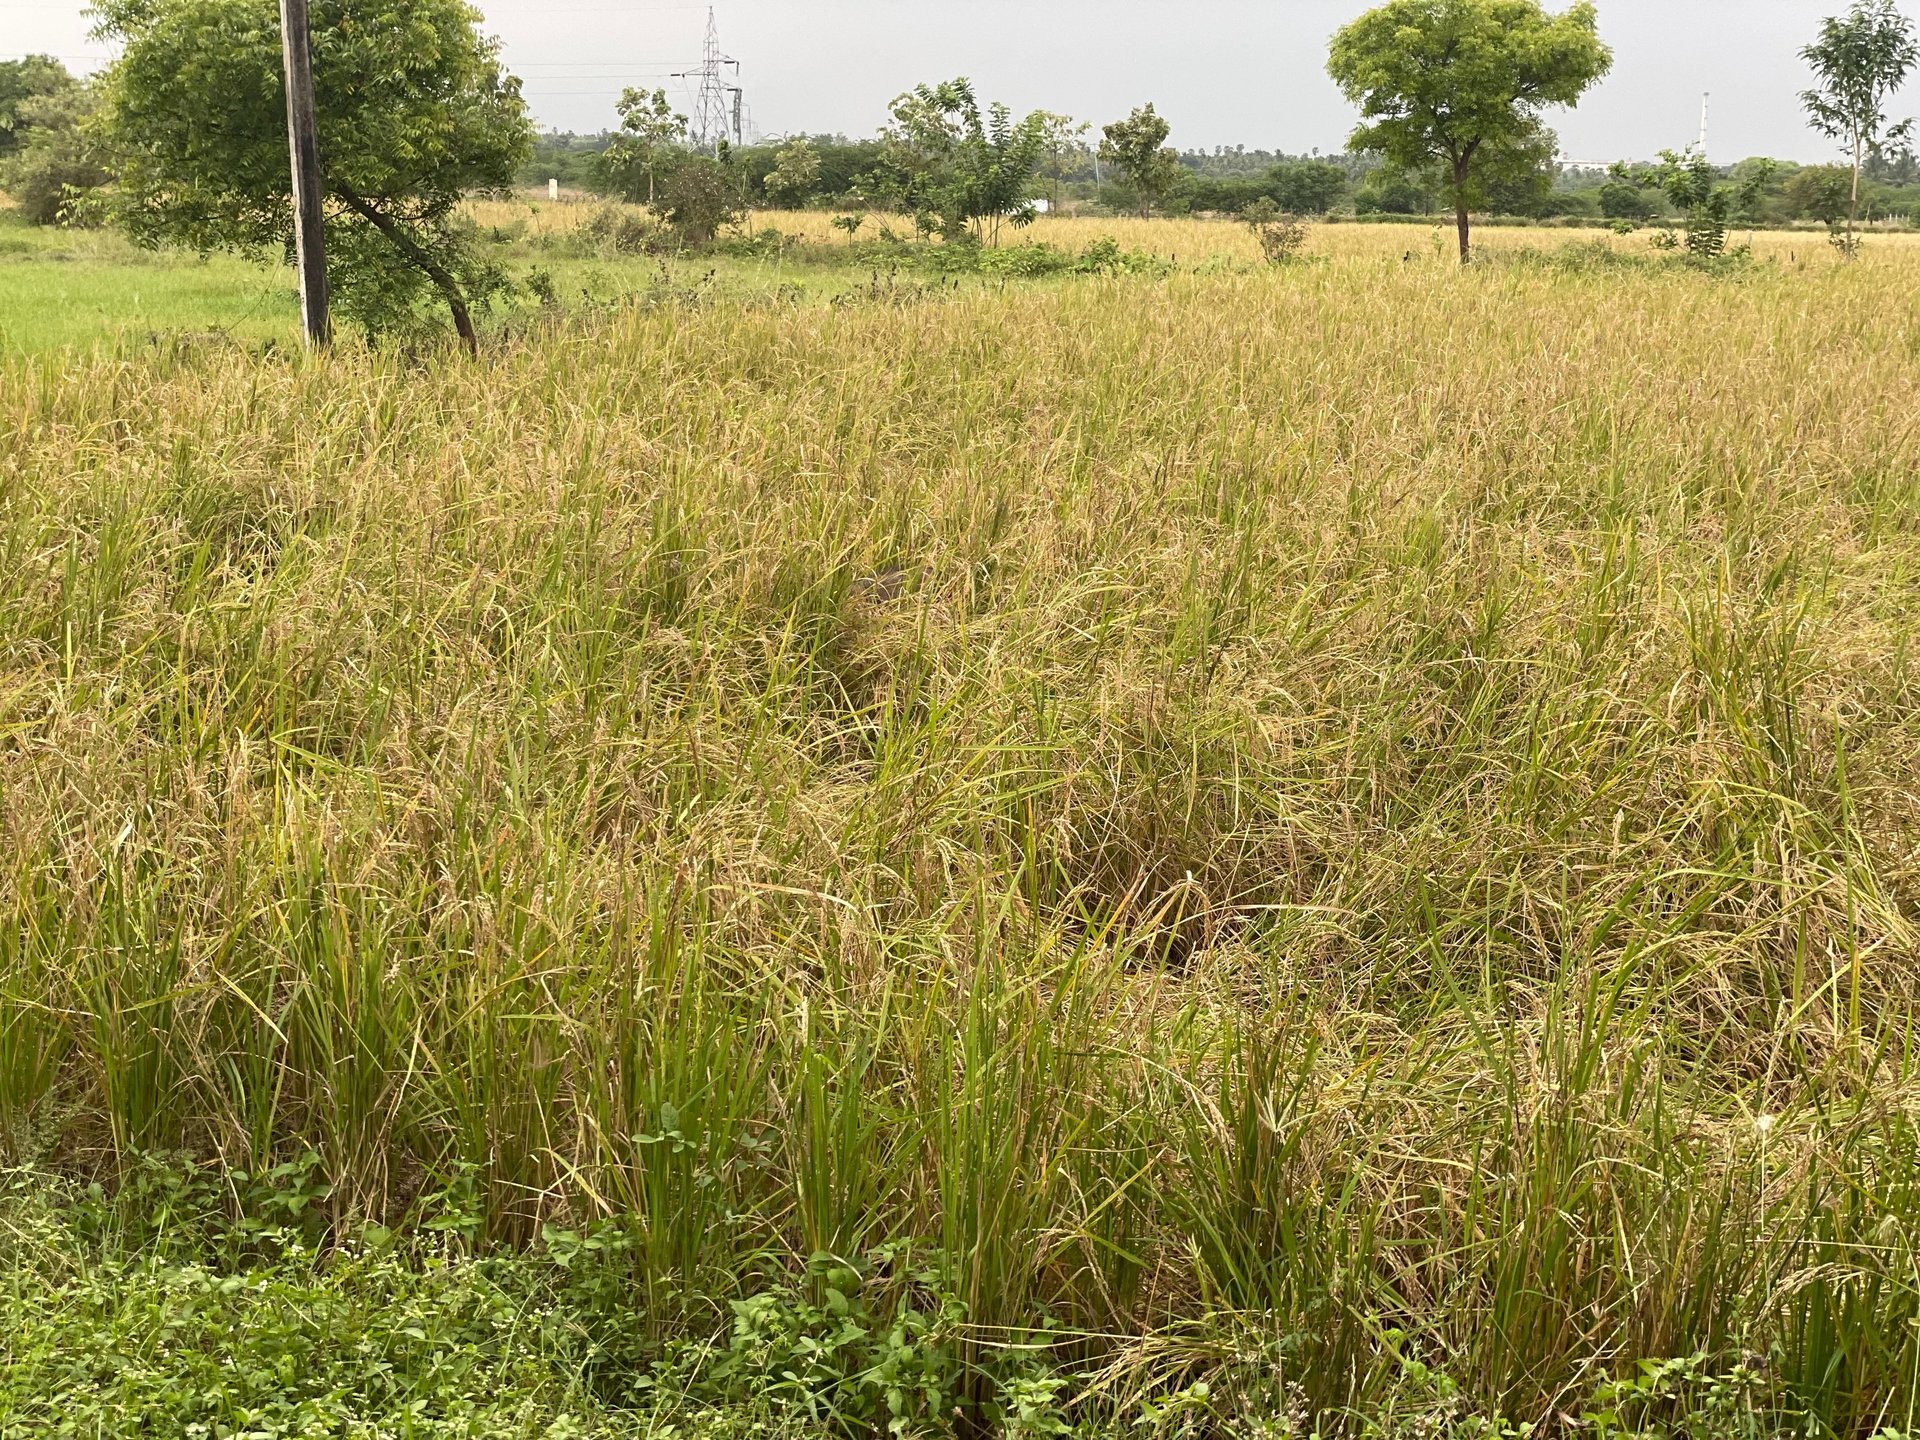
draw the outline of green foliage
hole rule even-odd
[[[870,182],[877,172],[887,172],[886,143],[877,137],[850,141],[842,136],[817,134],[791,137],[779,143],[735,147],[732,160],[749,189],[771,205],[796,204],[790,192],[768,191],[767,182],[781,166],[780,154],[789,147],[803,142],[815,157],[819,169],[806,189],[806,201],[849,204],[858,191],[868,197],[859,203],[872,203],[872,189],[862,190],[863,182]]]
[[[1345,171],[1339,166],[1320,160],[1281,161],[1256,178],[1193,178],[1189,195],[1193,209],[1240,214],[1263,198],[1287,214],[1322,215],[1332,211],[1347,194],[1348,183]]]
[[[1685,247],[1693,260],[1716,260],[1725,253],[1728,230],[1737,217],[1755,206],[1772,175],[1772,161],[1762,161],[1749,168],[1743,180],[1725,183],[1703,154],[1691,149],[1684,152],[1662,151],[1660,166],[1638,173],[1636,183],[1660,189],[1684,217]],[[1615,165],[1614,178],[1625,184],[1636,179],[1624,165]]]
[[[544,189],[550,179],[558,180],[563,187],[579,189],[601,189],[604,183],[600,172],[601,158],[610,141],[606,136],[577,135],[567,132],[544,132],[535,137],[530,154],[516,173],[515,182],[519,187]]]
[[[234,1225],[212,1217],[211,1176],[150,1169],[115,1203],[82,1192],[57,1210],[16,1179],[7,1203],[0,1253],[0,1321],[7,1335],[5,1365],[0,1365],[0,1436],[165,1435],[187,1436],[406,1435],[440,1440],[581,1435],[590,1404],[526,1317],[527,1294],[503,1289],[501,1268],[430,1250],[397,1249],[384,1231],[367,1231],[356,1245],[320,1254],[303,1237],[313,1206],[298,1174],[229,1178],[262,1206],[256,1218]]]
[[[1853,168],[1844,250],[1851,255],[1859,206],[1861,173],[1870,154],[1897,147],[1912,133],[1912,119],[1890,124],[1884,104],[1920,60],[1920,44],[1911,21],[1889,0],[1856,0],[1847,15],[1823,20],[1819,39],[1801,52],[1816,76],[1816,87],[1801,94],[1812,128],[1846,146]]]
[[[687,133],[687,118],[673,110],[663,89],[650,92],[627,88],[615,106],[621,120],[620,132],[598,157],[594,171],[598,188],[632,202],[652,205],[656,201],[659,171],[674,164],[682,152]]]
[[[733,1325],[726,1350],[711,1370],[712,1379],[725,1397],[739,1404],[763,1396],[838,1433],[887,1433],[903,1437],[947,1430],[966,1391],[960,1336],[969,1318],[943,1262],[916,1264],[909,1246],[891,1246],[876,1252],[860,1267],[822,1251],[809,1257],[804,1282],[731,1302]]]
[[[1369,174],[1355,195],[1355,209],[1358,214],[1429,215],[1436,209],[1436,197],[1431,187],[1423,183],[1419,177],[1400,173],[1389,167],[1382,167]]]
[[[763,179],[763,190],[771,201],[792,207],[802,206],[813,198],[821,173],[820,153],[804,136],[790,141],[780,148],[775,157],[776,165]]]
[[[84,127],[97,110],[97,98],[92,88],[75,84],[24,98],[14,110],[16,146],[0,157],[0,183],[32,224],[98,225],[105,216],[100,194],[112,179]]]
[[[1034,217],[1031,188],[1046,148],[1046,116],[1037,111],[1016,122],[1006,104],[995,102],[983,113],[970,81],[964,77],[932,86],[923,84],[895,99],[890,108],[892,122],[882,139],[890,178],[881,185],[904,209],[929,218],[940,235],[951,240],[967,233],[982,241],[997,236],[1002,221],[1022,226]]]
[[[740,198],[738,178],[727,163],[705,155],[684,153],[677,157],[662,179],[654,207],[682,244],[699,246],[711,242],[722,227],[737,223],[745,212]]]
[[[1612,219],[1635,221],[1650,218],[1658,208],[1640,181],[1625,173],[1612,173],[1600,190],[1600,208],[1602,215]]]
[[[1486,201],[1489,191],[1550,163],[1556,143],[1539,118],[1544,105],[1571,105],[1610,68],[1612,53],[1598,38],[1594,6],[1583,0],[1558,17],[1549,16],[1536,0],[1392,0],[1345,26],[1333,39],[1327,69],[1348,99],[1361,107],[1363,120],[1348,142],[1356,150],[1377,153],[1401,173],[1421,173],[1437,166],[1452,195],[1463,263],[1469,256],[1469,209]]]
[[[1846,166],[1803,166],[1790,176],[1786,182],[1784,198],[1789,214],[1794,217],[1809,217],[1831,227],[1846,219],[1851,209],[1852,173]]]
[[[1285,264],[1297,259],[1307,240],[1307,226],[1285,214],[1271,199],[1263,197],[1241,211],[1241,219],[1253,232],[1267,262],[1273,265]]]
[[[1782,1397],[1760,1368],[1742,1361],[1721,1370],[1704,1353],[1662,1360],[1641,1360],[1632,1374],[1602,1383],[1580,1419],[1584,1429],[1598,1440],[1640,1440],[1647,1436],[1694,1440],[1767,1440],[1788,1430],[1791,1417],[1782,1413]]]
[[[1550,131],[1536,131],[1530,141],[1482,152],[1481,165],[1476,178],[1476,206],[1492,213],[1510,216],[1538,216],[1547,213],[1553,203],[1556,142]]]
[[[1092,125],[1057,112],[1039,111],[1034,113],[1039,123],[1041,136],[1039,173],[1046,183],[1050,201],[1057,207],[1060,199],[1061,188],[1067,177],[1085,165],[1091,153],[1084,139]]]
[[[1268,193],[1283,212],[1304,215],[1323,215],[1334,209],[1346,193],[1347,177],[1343,168],[1326,161],[1312,159],[1282,162],[1271,169],[1266,177]]]
[[[473,342],[471,312],[505,284],[455,214],[469,193],[505,188],[530,149],[531,133],[516,81],[501,72],[494,44],[478,35],[474,12],[458,0],[317,0],[311,9],[318,132],[328,204],[329,282],[342,312],[372,332],[420,324],[426,301],[442,301],[463,339]],[[124,48],[107,75],[101,129],[121,188],[120,219],[139,242],[247,252],[290,247],[292,222],[278,18],[272,0],[108,0],[99,9],[101,35]]]
[[[1168,123],[1150,103],[1133,110],[1126,118],[1103,127],[1098,157],[1120,171],[1123,184],[1145,217],[1165,197],[1183,173],[1177,152],[1165,144],[1170,131]]]
[[[30,129],[45,122],[28,112],[35,103],[72,95],[81,88],[80,83],[56,57],[39,53],[15,60],[0,61],[0,162],[24,144]]]

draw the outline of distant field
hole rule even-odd
[[[1758,236],[1759,263],[1708,273],[1655,259],[1644,237],[1487,230],[1488,263],[1462,273],[1415,227],[1316,228],[1306,264],[1262,268],[1233,224],[1052,220],[1025,236],[1078,251],[1105,233],[1178,269],[944,286],[774,258],[685,263],[647,301],[527,320],[480,355],[97,343],[174,317],[260,339],[292,314],[274,272],[133,257],[0,259],[8,333],[37,354],[0,357],[0,1146],[19,1171],[0,1213],[0,1417],[28,1432],[245,1433],[270,1395],[286,1434],[1082,1434],[1393,1437],[1890,1435],[1920,1415],[1920,686],[1920,245],[1879,236],[1851,267],[1811,236]],[[480,208],[520,264],[575,214]],[[569,278],[641,295],[657,261],[572,257]],[[191,319],[188,299],[231,286],[226,322]],[[828,238],[821,215],[754,220]],[[68,297],[23,323],[20,299]]]
[[[33,229],[0,212],[0,350],[34,351],[63,346],[140,346],[180,335],[230,339],[245,345],[297,340],[298,306],[287,267],[233,257],[143,252],[112,234]],[[602,252],[569,243],[596,214],[645,214],[635,207],[515,200],[476,202],[469,211],[491,237],[509,273],[522,281],[536,268],[550,274],[565,304],[602,303],[692,284],[739,296],[787,288],[824,297],[855,288],[891,262],[874,256],[872,244],[887,226],[909,239],[912,227],[899,217],[868,216],[853,250],[825,212],[753,212],[740,227],[743,234],[775,229],[820,251],[772,259],[700,254],[666,259]],[[1078,254],[1103,237],[1177,267],[1260,263],[1259,247],[1245,227],[1229,220],[1042,217],[1026,228],[1003,228],[1001,245],[1040,243]],[[1452,231],[1407,224],[1327,224],[1313,227],[1307,254],[1357,263],[1389,258],[1424,264],[1450,264]],[[1601,246],[1623,255],[1650,254],[1648,231],[1620,237],[1603,230],[1484,227],[1478,239],[1489,253]],[[1800,231],[1735,236],[1768,262],[1808,269],[1830,266],[1835,258],[1821,236]],[[1894,233],[1872,237],[1869,264],[1889,264],[1920,248],[1920,235]],[[524,291],[495,312],[494,322],[530,311],[533,299]]]

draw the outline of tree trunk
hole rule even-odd
[[[1471,259],[1470,242],[1470,220],[1466,188],[1469,159],[1463,158],[1454,162],[1454,195],[1459,255],[1461,266],[1469,265]]]
[[[374,226],[409,262],[422,271],[441,293],[449,308],[457,334],[470,355],[477,355],[477,335],[463,294],[455,278],[391,218],[346,186],[336,184],[332,188],[348,208]]]
[[[1859,204],[1861,174],[1863,166],[1863,141],[1856,137],[1848,226],[1848,259],[1855,255],[1855,233]]]

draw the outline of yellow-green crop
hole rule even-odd
[[[695,1334],[768,1273],[908,1239],[947,1257],[971,1374],[1049,1317],[1101,1394],[1205,1391],[1216,1418],[1293,1397],[1337,1431],[1445,1372],[1418,1404],[1554,1424],[1637,1360],[1690,1355],[1777,1415],[1849,1435],[1911,1422],[1920,1352],[1920,1135],[1912,1042],[1920,921],[1920,448],[1914,252],[1887,244],[1856,265],[1771,259],[1718,276],[1580,251],[1454,267],[1323,230],[1316,264],[811,302],[653,303],[541,328],[469,362],[417,354],[42,356],[0,362],[0,1117],[17,1155],[91,1175],[160,1149],[251,1172],[315,1149],[340,1227],[464,1184],[491,1243],[621,1216],[651,1325]]]

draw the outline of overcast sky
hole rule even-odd
[[[1192,149],[1234,144],[1296,152],[1340,149],[1354,117],[1323,72],[1327,36],[1367,6],[1364,0],[718,0],[714,7],[724,52],[737,59],[753,123],[763,134],[824,130],[866,135],[883,121],[887,100],[915,82],[968,75],[984,97],[1104,122],[1149,99],[1172,121],[1174,143]],[[1809,81],[1797,51],[1845,0],[1599,0],[1602,31],[1617,53],[1612,74],[1573,112],[1549,112],[1566,156],[1580,161],[1644,158],[1697,137],[1702,92],[1712,93],[1710,153],[1722,161],[1757,153],[1798,160],[1828,159],[1831,148],[1805,129],[1796,97]],[[483,0],[481,7],[543,126],[592,132],[613,124],[612,102],[624,85],[665,86],[686,109],[689,83],[670,75],[698,62],[708,7],[677,0]],[[88,69],[104,57],[76,0],[0,0],[0,58],[46,50]],[[1903,98],[1920,111],[1920,83]]]

